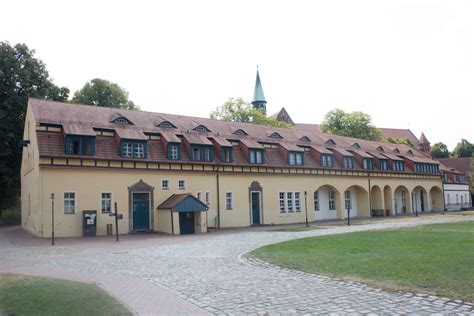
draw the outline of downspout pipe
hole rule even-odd
[[[220,187],[219,170],[219,165],[217,168],[216,174],[217,198],[217,227],[219,230],[221,226],[220,217]]]
[[[371,192],[371,188],[370,173],[368,173],[368,187],[369,203],[369,212],[371,218],[372,216],[372,205]]]

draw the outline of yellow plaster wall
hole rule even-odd
[[[173,229],[171,219],[172,213],[171,215],[171,210],[158,210],[156,213],[155,224],[154,222],[155,230],[158,231],[163,232],[169,234],[173,234]]]
[[[23,148],[21,170],[21,215],[22,219],[21,221],[23,229],[29,231],[37,236],[41,236],[43,231],[41,223],[42,212],[41,201],[42,180],[39,165],[39,157],[37,141],[36,127],[36,123],[33,112],[30,105],[28,105],[26,114],[23,140],[29,140],[30,144],[26,147]]]
[[[154,187],[153,202],[152,209],[154,213],[154,228],[163,231],[171,231],[170,224],[160,223],[161,211],[156,210],[157,206],[174,193],[191,193],[196,196],[197,192],[201,192],[203,201],[206,192],[210,192],[211,198],[206,222],[205,212],[200,214],[200,228],[196,227],[196,232],[206,232],[208,227],[214,227],[217,220],[217,178],[215,173],[205,172],[133,170],[116,169],[68,168],[59,169],[49,168],[42,168],[43,179],[42,206],[45,214],[42,221],[45,237],[50,235],[51,210],[49,196],[52,191],[56,193],[56,236],[80,236],[82,232],[82,210],[98,210],[98,235],[105,235],[107,223],[113,223],[113,218],[100,212],[100,192],[112,192],[113,202],[118,202],[119,212],[124,214],[124,219],[119,222],[120,233],[129,233],[128,198],[128,187],[141,180]],[[299,223],[305,221],[305,206],[304,191],[308,191],[307,202],[309,221],[315,221],[314,202],[313,195],[315,190],[325,185],[331,185],[337,192],[337,218],[345,218],[344,201],[344,190],[356,188],[357,200],[357,212],[359,216],[370,216],[368,191],[370,186],[367,177],[312,175],[242,174],[219,173],[220,189],[220,227],[238,227],[249,226],[251,222],[251,214],[249,188],[253,181],[258,181],[263,190],[262,199],[261,224]],[[431,187],[441,185],[441,181],[419,179],[373,178],[370,185],[378,185],[382,188],[388,184],[392,190],[400,185],[406,186],[409,190],[419,185],[426,187],[428,192]],[[279,213],[279,192],[301,192],[301,212]],[[76,192],[76,214],[63,214],[63,193],[68,191]],[[233,210],[226,210],[225,192],[233,192]],[[175,234],[179,234],[179,214],[173,213]],[[164,178],[169,181],[170,189],[161,189],[161,182]],[[178,182],[181,178],[186,181],[186,188],[182,190],[178,189]]]

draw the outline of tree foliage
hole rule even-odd
[[[452,153],[451,152],[452,157],[474,157],[473,153],[474,149],[474,145],[465,139],[461,139],[461,141],[457,144]]]
[[[255,109],[251,104],[245,101],[241,98],[233,99],[235,98],[229,98],[223,105],[218,107],[210,113],[210,118],[212,119],[228,121],[253,123],[255,124],[289,128],[291,125],[284,122],[280,121],[275,118],[271,117],[267,117],[263,111],[259,109]]]
[[[449,158],[450,154],[449,149],[448,151],[447,145],[441,142],[437,142],[439,143],[435,143],[431,148],[431,156],[434,158]]]
[[[377,141],[381,140],[381,132],[373,125],[371,117],[366,113],[355,111],[356,112],[347,113],[341,109],[335,109],[326,113],[325,117],[320,127],[321,131],[333,134],[350,137],[369,140],[373,140]]]
[[[2,149],[0,153],[0,210],[11,206],[14,202],[19,193],[20,183],[19,179],[22,149],[17,146],[23,135],[23,129],[28,97],[44,98],[59,101],[66,101],[69,94],[69,88],[56,86],[50,78],[45,65],[42,61],[34,57],[35,51],[30,49],[24,44],[17,44],[13,46],[8,42],[0,42],[0,145]]]
[[[388,137],[386,140],[387,142],[397,144],[404,144],[414,148],[415,147],[413,143],[407,138],[403,137],[397,138]]]
[[[103,79],[98,79],[96,78],[86,83],[82,89],[76,91],[72,99],[72,102],[76,103],[92,105],[103,107],[121,108],[126,109],[138,110],[140,108],[129,99],[129,93],[117,84]]]

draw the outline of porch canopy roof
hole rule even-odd
[[[208,210],[208,206],[206,205],[190,193],[185,193],[181,194],[173,194],[166,200],[157,207],[157,209],[169,209],[175,212],[204,212]]]

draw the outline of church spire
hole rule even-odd
[[[265,99],[261,82],[258,69],[258,65],[257,67],[257,71],[256,80],[253,98],[252,103],[253,107],[259,109],[263,109],[263,111],[266,115],[266,105],[267,101]]]

